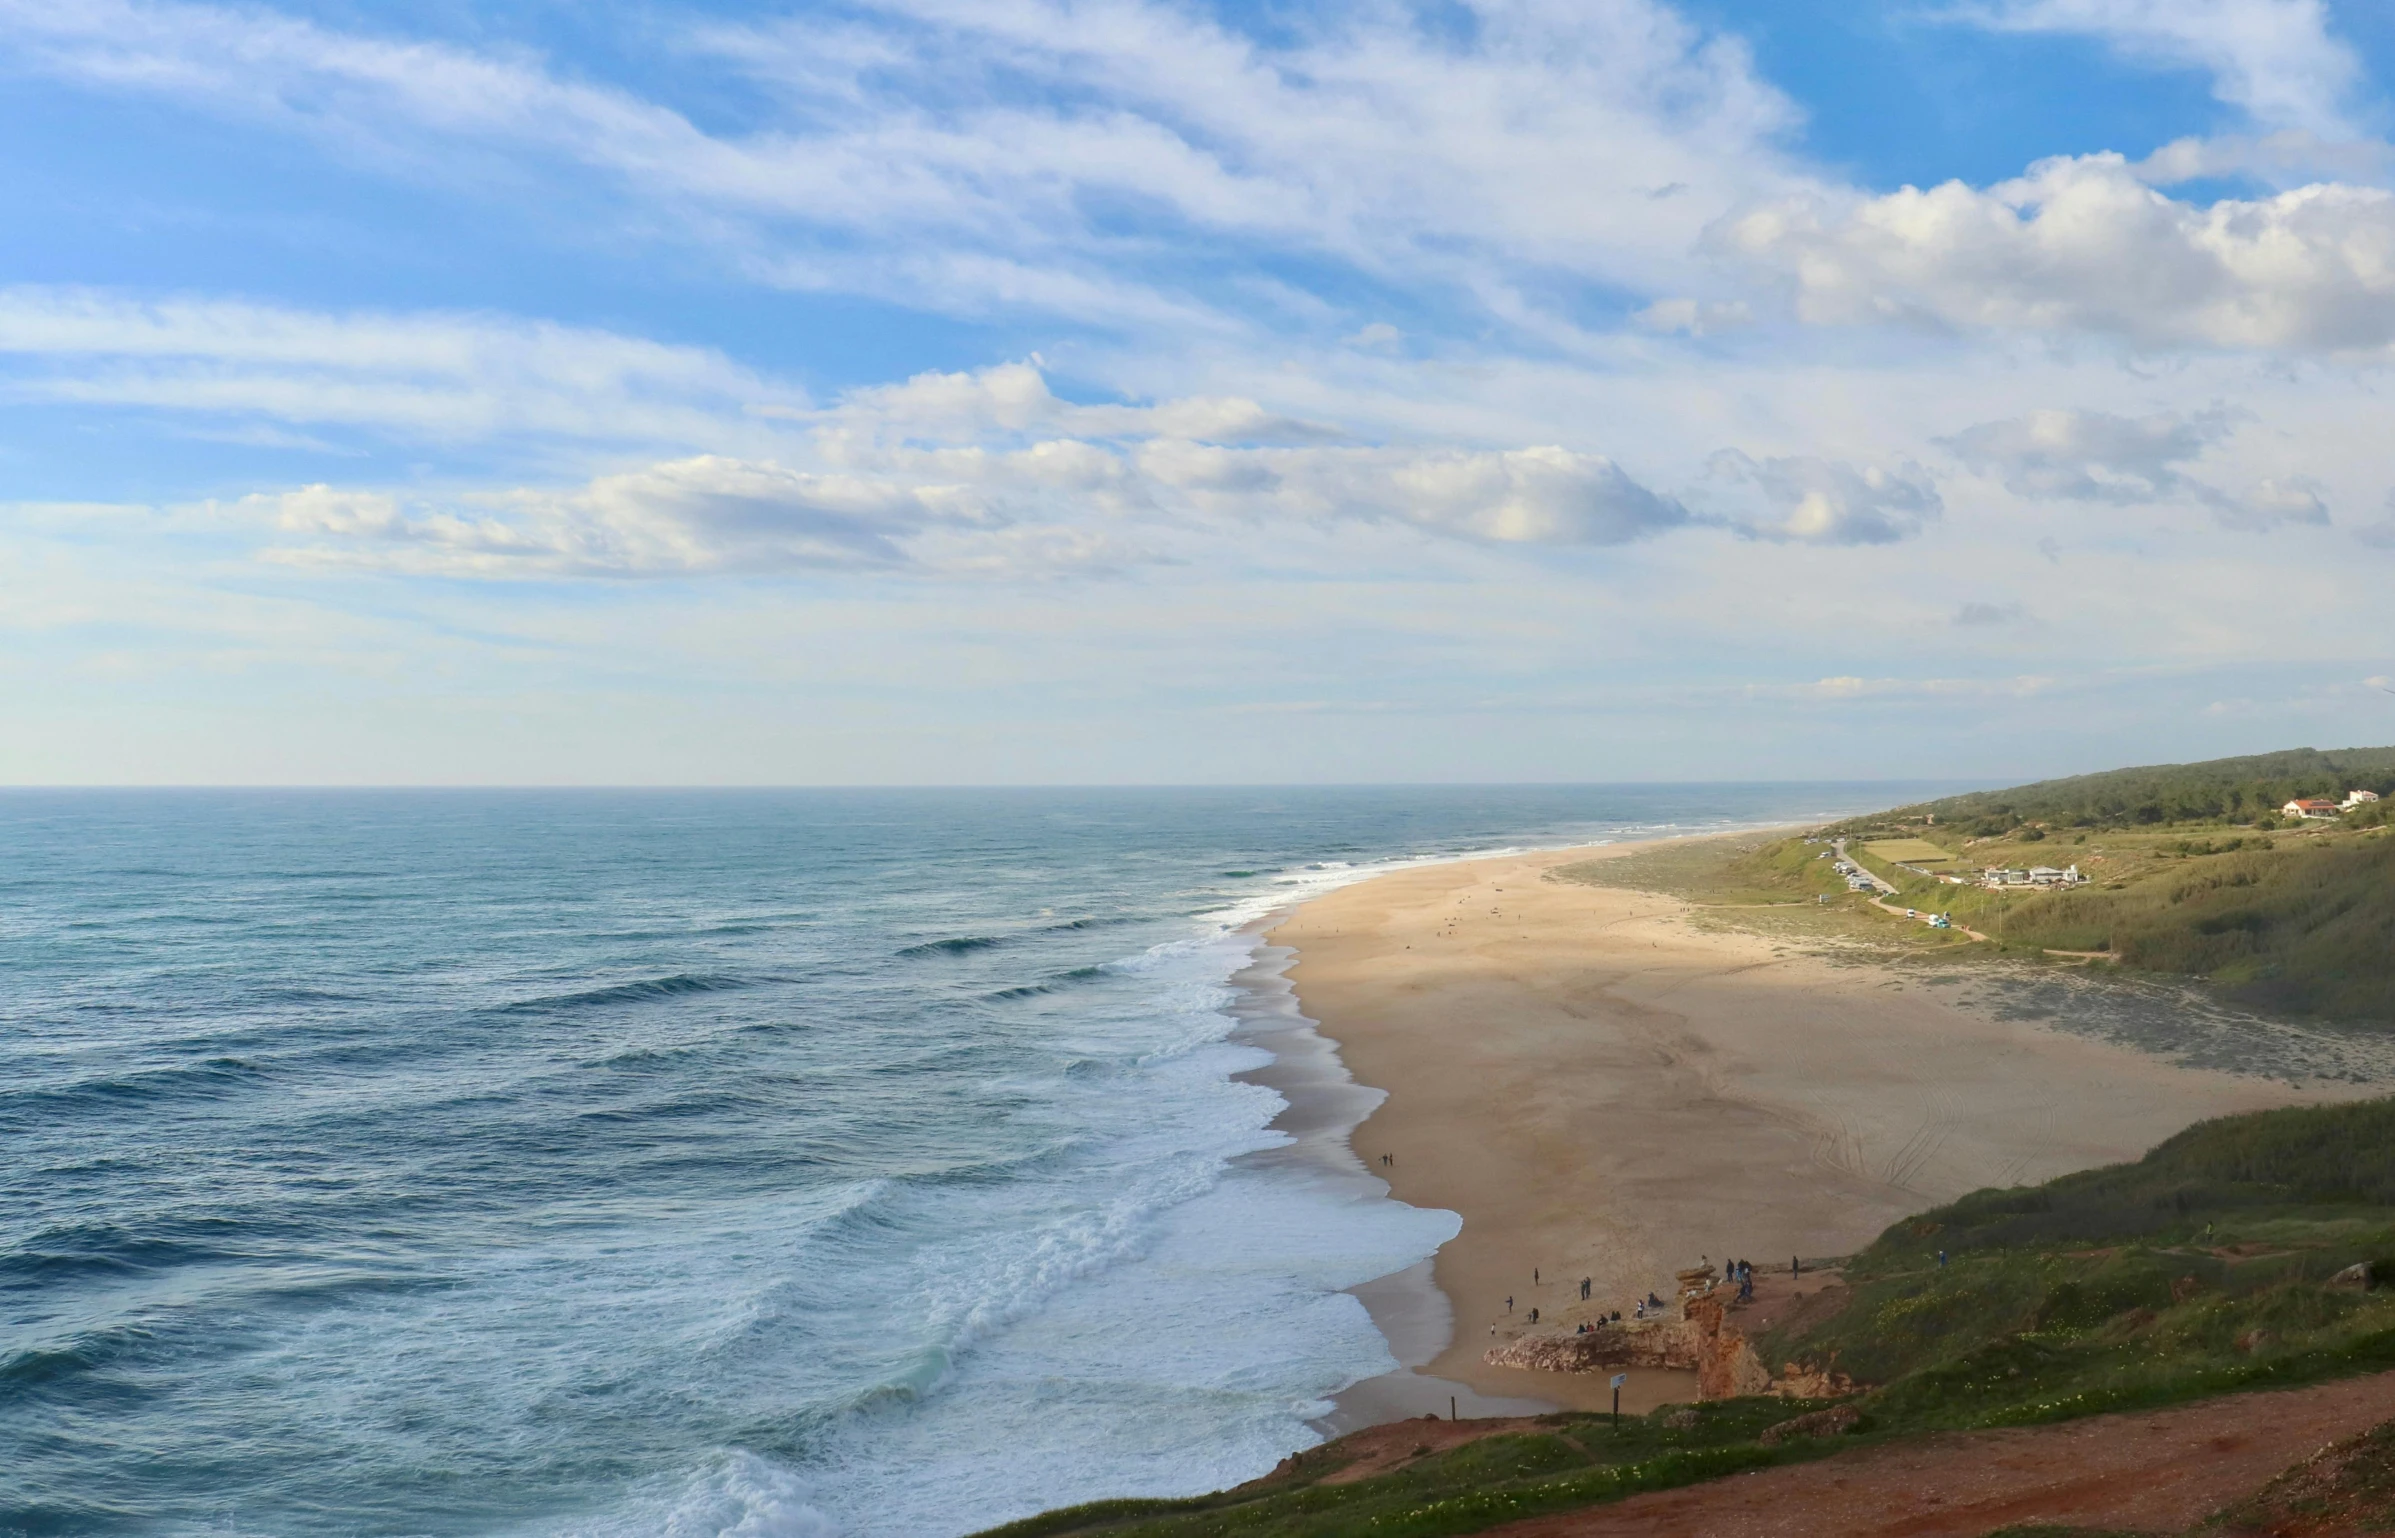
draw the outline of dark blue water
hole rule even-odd
[[[1308,1440],[1325,1396],[1390,1361],[1346,1287],[1427,1255],[1453,1220],[1230,1162],[1272,1143],[1276,1096],[1229,1077],[1260,1058],[1228,1035],[1226,982],[1250,956],[1255,915],[1376,863],[1654,829],[1774,821],[1890,803],[1905,786],[994,792],[17,792],[0,795],[0,1532],[50,1534],[946,1534],[1095,1494],[1194,1490],[1249,1476]]]

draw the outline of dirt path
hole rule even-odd
[[[2395,1417],[2395,1373],[2298,1390],[2235,1395],[2163,1412],[2094,1418],[2059,1426],[1952,1435],[1867,1450],[1806,1465],[1768,1470],[1490,1530],[1491,1538],[1845,1538],[1972,1538],[2011,1524],[2038,1521],[2176,1535],[2331,1443]]]

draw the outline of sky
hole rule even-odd
[[[888,0],[819,5],[0,0],[0,784],[926,784],[2019,778],[2284,747],[2395,743],[2395,8],[2356,0],[1436,0],[1414,3]]]

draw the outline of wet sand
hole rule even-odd
[[[1984,1186],[2028,1183],[2135,1156],[2193,1121],[2242,1110],[2383,1092],[2383,1085],[2302,1082],[2179,1065],[2157,1054],[1971,1008],[1886,966],[1835,963],[1760,937],[1698,929],[1677,899],[1552,879],[1556,867],[1629,853],[1626,845],[1500,857],[1400,870],[1302,904],[1269,937],[1298,953],[1287,979],[1356,1082],[1388,1092],[1350,1135],[1355,1152],[1401,1201],[1458,1212],[1463,1228],[1436,1256],[1430,1274],[1452,1310],[1451,1338],[1421,1370],[1490,1396],[1597,1409],[1609,1401],[1604,1377],[1486,1367],[1482,1353],[1533,1328],[1556,1331],[1652,1292],[1670,1297],[1673,1270],[1736,1256],[1762,1263],[1852,1253],[1897,1218]],[[1380,1379],[1348,1394],[1348,1423],[1422,1411],[1418,1389]],[[1634,1373],[1624,1410],[1694,1397],[1686,1374]],[[1402,1286],[1374,1308],[1386,1332],[1405,1305]]]

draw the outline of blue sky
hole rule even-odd
[[[0,675],[0,781],[417,783],[1427,780],[2024,775],[2284,745],[2395,741],[2386,591],[2395,570],[2395,476],[2379,451],[2395,326],[2395,20],[2382,8],[2299,0],[2013,0],[1917,5],[1628,0],[1408,5],[880,3],[833,7],[0,2]]]

